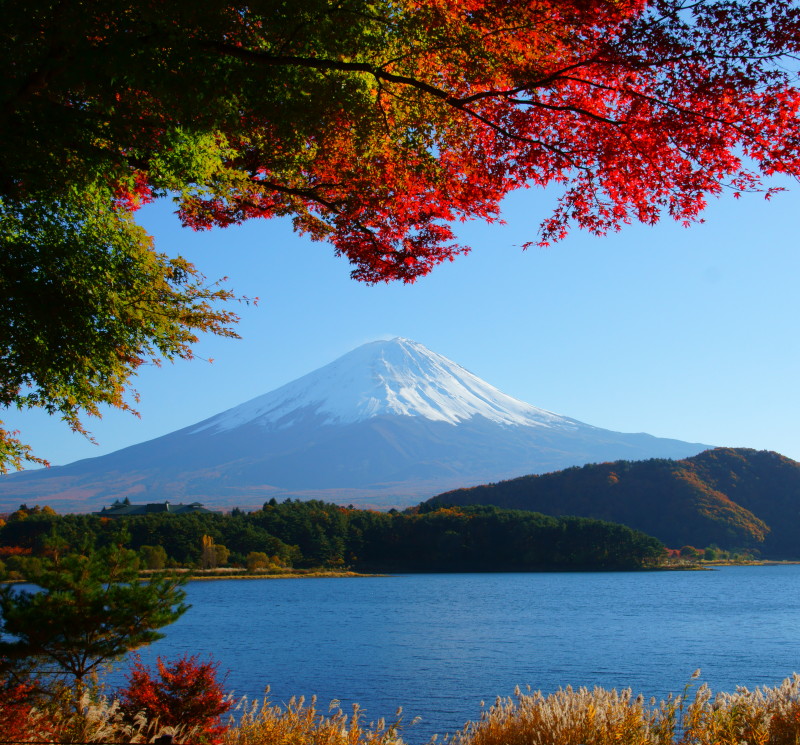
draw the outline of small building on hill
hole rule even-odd
[[[132,504],[127,497],[122,501],[117,500],[109,507],[105,507],[100,511],[93,514],[103,517],[113,518],[117,517],[159,514],[171,514],[178,515],[199,513],[204,514],[222,514],[219,512],[207,509],[199,501],[188,504],[172,504],[168,501],[156,503],[142,504]]]

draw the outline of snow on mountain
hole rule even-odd
[[[298,418],[312,411],[320,422],[341,424],[358,422],[382,415],[412,416],[454,424],[479,416],[498,424],[574,428],[576,422],[510,397],[450,360],[411,340],[396,338],[390,341],[377,341],[363,345],[325,366],[281,387],[202,422],[191,432],[232,430],[248,423],[255,423],[266,428],[287,428],[298,422]]]

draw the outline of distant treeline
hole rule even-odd
[[[143,567],[243,566],[253,570],[274,566],[351,568],[358,571],[443,571],[612,570],[645,568],[657,564],[665,554],[664,546],[655,538],[621,525],[587,518],[545,516],[541,514],[486,506],[442,507],[423,506],[407,512],[380,512],[343,507],[318,501],[271,501],[255,512],[234,511],[230,514],[144,515],[110,519],[94,515],[58,515],[50,508],[19,508],[0,528],[0,558],[10,570],[21,557],[33,557],[68,551],[83,551],[118,542],[140,552]]]

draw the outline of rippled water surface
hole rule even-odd
[[[226,580],[190,583],[187,590],[192,609],[166,631],[167,637],[143,652],[145,661],[186,652],[213,655],[228,672],[227,685],[238,693],[258,698],[269,683],[273,702],[282,702],[294,695],[316,695],[325,708],[331,699],[362,704],[368,720],[391,715],[401,705],[407,719],[420,715],[422,722],[404,732],[405,740],[421,744],[433,733],[451,732],[480,715],[480,702],[511,694],[517,684],[548,692],[565,685],[630,688],[649,697],[681,691],[697,667],[714,690],[732,690],[737,686],[775,685],[800,667],[800,566],[730,567],[704,572],[419,575],[385,577],[279,580]]]

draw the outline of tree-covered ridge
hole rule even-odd
[[[716,448],[683,460],[654,459],[643,461],[618,461],[572,468],[557,472],[520,478],[441,494],[428,501],[430,505],[493,504],[504,508],[525,509],[552,515],[572,514],[619,522],[657,537],[671,547],[715,545],[728,549],[746,548],[759,550],[763,556],[773,558],[797,558],[800,554],[800,463],[773,452],[748,449]]]
[[[322,501],[286,501],[282,503],[272,502],[252,513],[170,515],[158,514],[112,520],[94,515],[57,515],[51,510],[17,510],[0,529],[0,557],[10,569],[48,553],[54,541],[73,549],[99,549],[119,541],[120,529],[127,534],[126,545],[139,552],[143,566],[175,565],[194,566],[237,565],[251,569],[275,566],[352,568],[363,571],[452,571],[633,569],[656,565],[665,552],[662,544],[652,537],[620,525],[576,517],[557,518],[534,513],[480,506],[383,513],[342,507]]]

